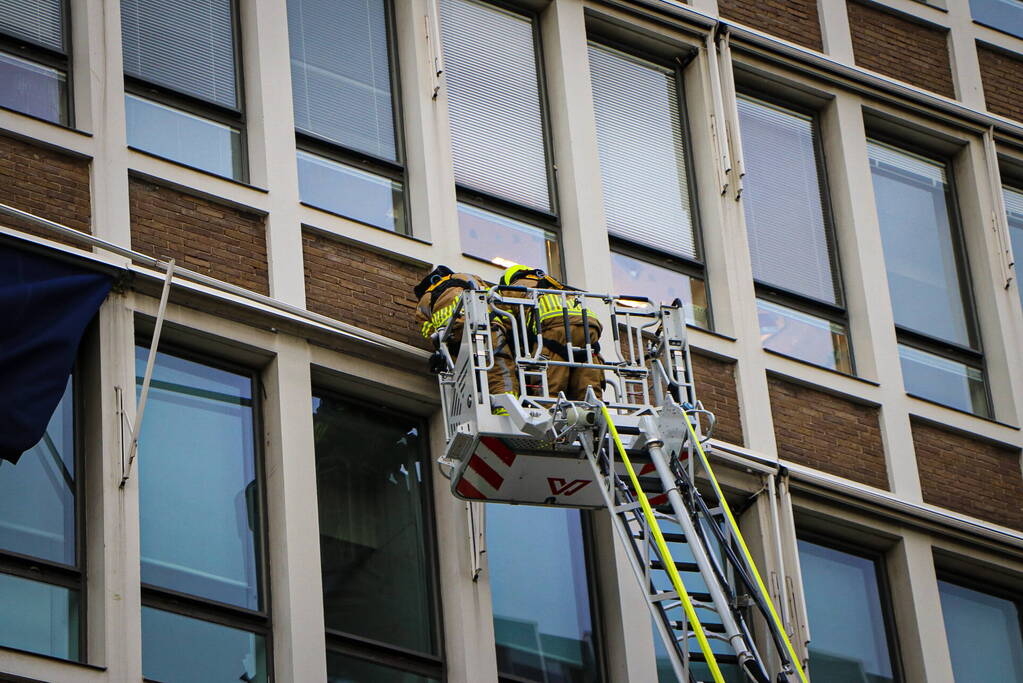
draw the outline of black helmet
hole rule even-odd
[[[429,287],[437,282],[444,277],[453,274],[453,271],[445,265],[436,265],[433,270],[424,277],[414,289],[414,293],[418,301],[425,294]]]

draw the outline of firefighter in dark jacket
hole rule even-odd
[[[420,326],[422,337],[436,342],[435,333],[444,327],[450,321],[462,293],[471,290],[485,290],[490,288],[477,274],[456,273],[444,265],[438,265],[413,289],[417,299],[416,320]],[[506,329],[499,318],[494,317],[491,321],[491,341],[494,352],[494,367],[488,374],[488,386],[492,397],[502,393],[509,393],[517,398],[519,393],[516,368],[507,343]],[[460,313],[452,325],[448,348],[453,358],[457,355],[462,337],[463,320]],[[438,372],[444,368],[444,360],[438,351],[431,359],[431,371]],[[505,411],[494,411],[500,415]]]
[[[586,346],[592,346],[594,363],[604,363],[599,354],[599,339],[602,328],[600,321],[591,315],[583,316],[583,305],[571,295],[564,298],[559,294],[541,294],[538,298],[536,311],[531,313],[527,324],[532,328],[529,333],[538,334],[544,346],[544,354],[549,360],[568,361],[568,340],[572,343],[576,362],[586,362]],[[563,391],[569,400],[579,401],[585,399],[587,388],[591,386],[599,396],[605,385],[604,373],[601,369],[550,365],[547,370],[548,387],[551,398]],[[578,291],[561,283],[541,270],[521,265],[515,265],[508,268],[502,276],[501,285],[541,289]],[[504,296],[525,296],[525,293],[508,292]]]

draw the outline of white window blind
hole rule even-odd
[[[295,118],[295,125],[300,130],[353,149],[391,160],[396,160],[396,151],[386,19],[383,0],[288,0],[288,17]]]
[[[2,0],[0,4],[0,33],[31,42],[64,53],[63,34],[63,0]]]
[[[697,259],[697,254],[685,160],[685,153],[676,76],[673,71],[593,43],[588,47],[607,226],[610,234],[659,250]]]
[[[737,100],[746,173],[743,201],[754,276],[758,281],[830,303],[838,301],[838,283],[834,273],[836,255],[826,227],[824,212],[825,198],[820,176],[815,141],[816,133],[813,118],[744,96]]]
[[[133,77],[230,108],[238,107],[237,95],[232,0],[121,0],[124,72]]]
[[[492,6],[466,0],[441,0],[442,37],[455,178],[458,184],[540,210],[552,210],[548,182],[543,120],[538,79],[538,68],[532,22],[524,17]]]

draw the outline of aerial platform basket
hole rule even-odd
[[[513,287],[496,287],[488,291],[466,292],[448,326],[439,333],[440,348],[449,356],[448,370],[439,375],[448,443],[441,464],[450,476],[453,495],[466,500],[599,509],[605,504],[578,436],[593,439],[584,421],[594,419],[594,407],[548,396],[547,370],[555,365],[601,369],[607,381],[607,403],[627,451],[646,473],[652,470],[644,444],[637,442],[641,417],[654,415],[667,395],[694,405],[682,304],[655,306],[643,298]],[[529,330],[541,297],[559,297],[584,318],[601,320],[615,344],[601,355],[592,348],[574,348],[568,343],[568,361],[549,360],[542,333],[523,333]],[[522,393],[517,399],[505,394],[490,396],[486,374],[494,368],[493,327],[499,325],[507,332],[507,345],[499,350],[512,356]],[[457,328],[462,330],[456,357],[450,357],[448,342]],[[494,414],[496,408],[507,414]]]

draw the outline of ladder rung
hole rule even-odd
[[[699,572],[699,568],[697,564],[692,562],[681,562],[675,561],[674,564],[676,569],[682,572]],[[666,565],[660,560],[651,560],[649,564],[650,569],[657,570],[666,570]]]
[[[701,622],[704,632],[710,635],[725,635],[724,625],[717,623],[710,622],[712,623]],[[679,620],[670,622],[673,629],[677,631],[683,631],[687,629],[687,623]],[[689,635],[693,635],[691,631]]]
[[[665,541],[671,543],[687,543],[686,538],[684,534],[672,532],[662,532],[662,535]],[[643,540],[645,537],[645,530],[641,530],[633,536],[638,540]]]

